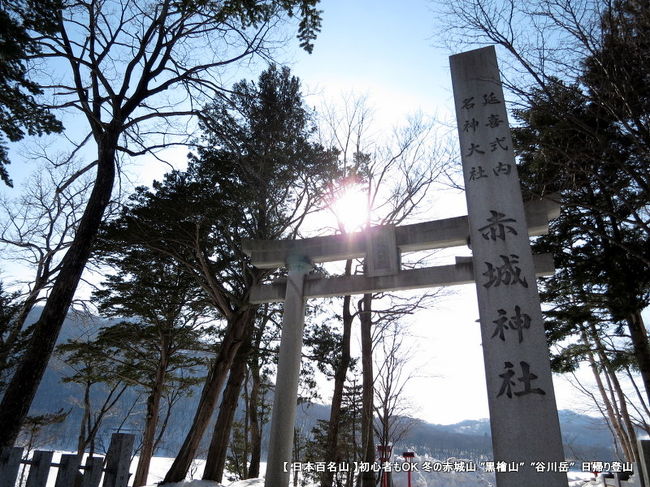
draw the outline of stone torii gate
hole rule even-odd
[[[311,298],[476,283],[495,462],[503,467],[496,472],[498,487],[567,487],[567,477],[558,466],[564,458],[548,354],[535,276],[552,274],[553,268],[552,255],[532,256],[528,237],[547,233],[549,220],[559,215],[559,207],[546,198],[523,205],[494,48],[490,47],[452,56],[451,65],[469,216],[401,226],[380,226],[358,233],[296,240],[244,242],[244,248],[257,268],[288,267],[288,278],[252,288],[250,302],[257,303],[284,301],[284,314],[271,427],[265,487],[288,487],[291,461],[306,298]],[[471,242],[473,257],[456,258],[456,265],[400,270],[400,253],[466,245]],[[313,264],[362,257],[366,260],[366,275],[328,278],[308,274]]]

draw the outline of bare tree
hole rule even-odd
[[[16,297],[20,305],[2,333],[3,346],[0,355],[0,374],[7,375],[10,355],[20,352],[19,339],[25,340],[25,321],[35,305],[44,300],[61,267],[61,260],[71,243],[92,182],[84,177],[69,180],[78,169],[78,164],[67,158],[63,164],[61,159],[52,159],[44,149],[32,155],[42,166],[25,182],[22,195],[14,199],[4,198],[0,199],[0,207],[4,213],[0,228],[0,243],[6,258],[34,273],[30,278],[12,283],[21,289]]]
[[[76,401],[83,411],[80,423],[77,445],[77,454],[80,459],[87,450],[92,457],[95,451],[95,443],[100,427],[129,387],[116,373],[115,369],[108,364],[102,351],[92,345],[92,338],[87,330],[78,339],[69,341],[58,346],[56,352],[70,369],[69,373],[63,378],[63,382],[70,382],[79,384],[82,388],[83,392],[81,401]],[[96,389],[101,389],[103,385],[102,395],[97,399]]]
[[[501,47],[504,85],[513,96],[512,103],[519,107],[530,107],[542,92],[552,106],[561,109],[566,103],[559,88],[570,86],[580,88],[575,92],[582,100],[593,103],[605,110],[637,152],[645,158],[650,152],[650,130],[644,108],[645,94],[639,91],[639,77],[643,78],[647,63],[639,61],[647,57],[648,29],[649,18],[647,6],[618,0],[595,1],[585,0],[536,0],[529,2],[518,2],[514,0],[464,0],[441,3],[438,30],[445,33],[440,43],[457,52],[459,46],[470,47],[493,44]],[[617,195],[629,213],[623,222],[649,235],[650,228],[644,208],[638,204],[638,194],[643,195],[643,201],[649,201],[650,171],[646,164],[624,164],[619,169],[634,181],[635,192]],[[574,114],[561,111],[577,129],[599,139],[596,129]],[[599,205],[596,210],[609,217],[618,217],[615,209]],[[587,177],[598,178],[589,165],[571,170],[583,171]],[[637,255],[646,265],[650,264],[647,256]],[[624,243],[612,240],[612,244],[624,247]]]
[[[650,415],[646,398],[637,385],[638,377],[635,378],[630,370],[628,337],[621,330],[612,329],[611,318],[606,310],[600,310],[598,302],[604,300],[601,292],[576,285],[572,289],[564,287],[564,307],[568,304],[577,311],[575,327],[579,339],[553,344],[553,360],[558,370],[571,372],[570,383],[591,401],[595,409],[603,418],[612,434],[616,451],[620,458],[630,461],[637,461],[636,440],[638,429],[648,431],[648,419]],[[595,386],[588,384],[575,372],[582,363],[588,366],[594,379]],[[590,312],[584,311],[585,301],[590,302]],[[557,305],[548,312],[551,316],[561,306]],[[628,394],[631,389],[633,395]]]
[[[398,320],[391,323],[384,331],[377,346],[380,350],[375,359],[376,367],[375,390],[375,434],[378,439],[378,443],[387,451],[388,445],[397,443],[403,440],[417,421],[412,416],[412,411],[409,406],[408,400],[405,396],[405,388],[412,377],[407,367],[408,361],[405,355],[404,337],[408,335],[404,324]]]
[[[320,17],[314,0],[246,2],[181,2],[166,0],[144,3],[132,0],[80,0],[67,3],[59,15],[57,31],[38,37],[41,60],[63,60],[57,67],[67,66],[65,75],[41,86],[55,97],[53,108],[74,110],[87,125],[89,134],[82,139],[90,141],[96,158],[80,172],[95,170],[95,178],[90,196],[40,317],[33,327],[33,336],[0,404],[0,445],[12,445],[31,403],[91,252],[91,248],[112,193],[120,154],[132,156],[155,153],[157,149],[185,143],[186,133],[174,129],[171,122],[197,115],[202,100],[225,95],[219,76],[225,66],[259,55],[269,56],[265,40],[282,14],[292,15],[297,8],[301,21],[299,35],[302,44],[308,51],[319,28]]]
[[[404,127],[396,128],[390,141],[383,144],[376,143],[370,135],[372,112],[368,107],[365,99],[346,95],[338,111],[333,103],[326,107],[321,136],[340,150],[344,177],[340,188],[334,188],[330,197],[333,203],[340,194],[352,190],[363,191],[367,200],[367,211],[364,228],[368,228],[371,224],[396,225],[415,219],[424,209],[427,192],[441,174],[443,165],[439,145],[432,132],[432,124],[417,116],[412,117]],[[343,298],[342,322],[343,330],[340,357],[336,365],[334,390],[328,431],[325,461],[335,461],[344,384],[351,360],[350,351],[351,327],[355,317],[359,318],[361,330],[363,392],[362,423],[363,462],[373,462],[375,453],[373,425],[374,409],[374,393],[373,350],[376,340],[372,337],[384,328],[377,323],[388,323],[397,316],[412,312],[429,300],[420,297],[400,303],[386,299],[377,310],[373,310],[373,301],[387,296],[383,294],[365,294],[354,309],[349,295]],[[325,486],[332,486],[333,478],[332,472],[325,472],[321,483]],[[368,472],[362,480],[363,485],[374,485],[374,473]],[[354,272],[352,261],[347,261],[344,273],[349,276]],[[336,225],[341,233],[348,232],[340,217]]]
[[[354,184],[357,177],[357,170],[355,166],[355,154],[363,154],[362,148],[367,138],[368,122],[371,116],[371,112],[364,98],[348,95],[343,98],[342,113],[336,110],[336,104],[326,104],[322,111],[322,121],[319,126],[323,143],[339,148],[344,179]],[[330,416],[328,424],[325,452],[325,461],[334,463],[337,459],[337,449],[341,419],[345,382],[351,363],[351,347],[352,325],[357,312],[353,312],[351,296],[344,296],[342,306],[342,334],[340,355],[335,365],[334,376],[334,389],[330,407]],[[327,487],[332,485],[334,476],[333,472],[325,472],[322,479],[322,486]],[[329,196],[332,206],[345,188],[343,184],[343,189],[332,188],[332,192]],[[353,260],[346,260],[344,275],[348,276],[352,275]],[[345,224],[334,211],[334,215],[337,220],[337,229],[342,233],[346,231]]]
[[[612,430],[615,442],[621,448],[624,458],[628,461],[639,461],[637,449],[637,428],[642,425],[647,426],[648,412],[645,399],[641,394],[637,394],[637,400],[640,405],[641,410],[634,405],[634,401],[625,394],[622,384],[619,367],[613,363],[620,347],[612,343],[612,337],[603,337],[596,324],[592,322],[581,327],[581,338],[587,350],[587,359],[595,380],[600,397],[591,396],[601,413]],[[631,411],[633,407],[640,416],[636,423],[633,423]],[[631,381],[638,393],[635,380],[630,374]],[[583,387],[583,392],[590,394],[588,390]],[[620,336],[615,338],[620,340]]]
[[[366,173],[369,215],[369,223],[398,225],[407,221],[423,210],[423,203],[428,190],[440,174],[442,164],[435,151],[436,147],[430,140],[431,135],[431,126],[423,123],[417,116],[404,128],[395,132],[395,148],[379,149],[378,157],[370,158],[365,169]],[[397,316],[412,313],[435,295],[434,291],[411,300],[406,300],[399,307],[390,297],[384,310],[377,308],[380,299],[387,296],[383,293],[373,295],[367,294],[359,301],[358,310],[361,327],[363,393],[362,420],[362,437],[365,462],[372,462],[375,453],[374,442],[374,392],[376,376],[373,369],[373,350],[376,342],[373,338],[373,334],[381,332],[386,323],[394,320]],[[370,472],[362,477],[362,485],[373,485]]]

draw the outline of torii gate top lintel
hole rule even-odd
[[[378,234],[389,227],[394,227],[395,243],[401,253],[460,246],[468,244],[469,226],[467,215],[400,226],[389,225],[370,227],[371,236],[362,231],[353,233],[300,239],[274,240],[245,240],[242,244],[244,252],[251,257],[252,263],[255,267],[266,269],[278,268],[287,266],[292,255],[308,259],[314,263],[321,263],[365,257],[373,232]],[[524,203],[529,236],[538,236],[548,233],[548,221],[559,216],[560,206],[554,194]]]
[[[286,266],[294,271],[308,263],[319,263],[356,258],[367,257],[367,273],[363,276],[343,276],[324,278],[318,275],[305,278],[303,292],[305,298],[328,297],[355,294],[468,284],[474,281],[473,266],[470,258],[456,258],[456,264],[405,270],[399,268],[399,253],[467,245],[469,237],[468,216],[457,217],[401,226],[388,225],[371,227],[369,231],[348,234],[292,240],[267,241],[263,240],[250,240],[243,242],[244,251],[251,257],[253,265],[262,268],[277,268]],[[555,198],[551,196],[527,202],[525,208],[529,236],[535,236],[547,233],[549,220],[558,216],[560,207]],[[269,283],[256,285],[251,289],[250,302],[256,304],[283,301],[286,295],[286,280],[278,279]],[[552,255],[534,255],[536,276],[552,275],[554,269]]]

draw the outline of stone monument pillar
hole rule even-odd
[[[505,104],[494,47],[488,47],[452,56],[450,60],[469,220],[474,273],[478,299],[497,483],[498,487],[567,487],[567,478],[560,465],[564,457],[547,347],[527,227]]]

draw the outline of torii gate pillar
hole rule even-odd
[[[292,459],[293,435],[296,413],[297,396],[303,339],[305,300],[303,289],[305,275],[312,269],[312,264],[306,257],[299,255],[290,255],[287,259],[288,275],[284,305],[283,320],[275,389],[265,481],[265,487],[287,486],[289,482],[289,470],[284,463]]]

